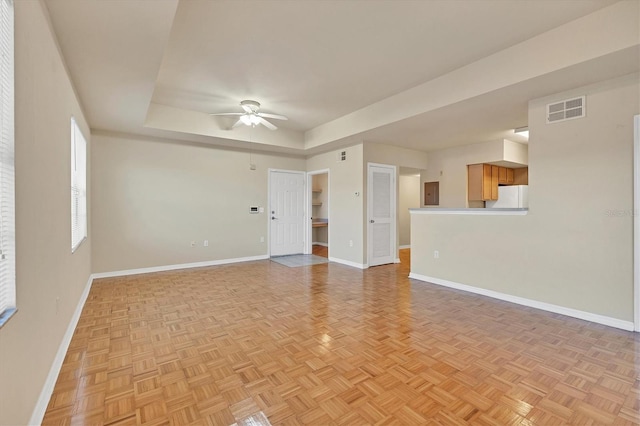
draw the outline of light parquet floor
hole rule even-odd
[[[312,248],[312,254],[323,257],[328,257],[328,247],[319,245],[313,245]]]
[[[63,365],[43,424],[149,425],[374,424],[512,425],[599,424],[631,425],[640,423],[640,338],[635,334],[407,279],[408,252],[402,252],[403,264],[382,266],[363,271],[332,263],[293,269],[268,261],[97,280],[93,285]]]

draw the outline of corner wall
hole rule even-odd
[[[364,183],[363,178],[363,144],[353,146],[309,157],[306,162],[306,170],[310,172],[318,170],[329,169],[329,228],[329,255],[333,259],[357,266],[363,266],[363,254],[364,246],[362,228]],[[340,151],[346,151],[347,155],[346,161],[338,161],[338,156]]]
[[[110,272],[134,269],[267,255],[268,248],[268,169],[305,170],[304,159],[228,150],[202,145],[180,143],[171,141],[99,133],[93,135],[93,203],[93,273]],[[265,213],[249,214],[249,206],[264,206]],[[257,165],[255,170],[250,170],[250,163]],[[191,241],[196,241],[196,246],[191,248]],[[203,240],[209,240],[206,248]]]
[[[529,105],[529,160],[530,168],[529,213],[525,216],[412,215],[412,273],[542,302],[628,322],[633,322],[633,187],[633,117],[640,112],[638,73],[532,101]],[[586,94],[587,117],[546,125],[545,104]],[[432,257],[433,250],[440,250],[439,260]]]
[[[425,152],[383,144],[368,142],[364,145],[363,180],[365,189],[363,203],[363,234],[364,242],[363,263],[368,264],[367,240],[368,226],[367,195],[366,190],[368,187],[368,163],[376,163],[396,166],[396,234],[395,259],[399,258],[398,247],[401,245],[400,240],[400,214],[399,210],[400,204],[400,167],[404,167],[421,170],[426,169],[430,155]],[[422,194],[420,192],[415,196],[421,198]]]
[[[400,175],[398,189],[398,210],[397,208],[398,221],[399,247],[411,245],[411,227],[409,209],[415,208],[419,208],[421,203],[420,196],[421,191],[420,184],[420,176],[406,176]]]
[[[27,424],[30,420],[66,332],[90,275],[91,269],[91,234],[72,255],[71,251],[70,154],[71,115],[75,117],[91,149],[90,133],[58,49],[54,35],[50,28],[46,10],[40,1],[15,1],[15,130],[17,290],[17,312],[0,331],[0,424]]]
[[[421,188],[425,187],[423,182],[439,182],[439,207],[448,208],[485,207],[482,201],[477,205],[469,205],[467,193],[467,165],[471,164],[497,162],[504,160],[504,140],[498,140],[487,142],[456,147],[430,152],[426,169],[421,176]],[[424,194],[421,194],[421,206],[424,207]]]

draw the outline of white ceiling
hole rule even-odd
[[[527,100],[575,86],[638,70],[637,45],[623,55],[603,50],[598,56],[584,54],[573,63],[563,63],[535,71],[537,63],[512,72],[517,81],[511,81],[507,69],[498,70],[506,76],[501,83],[494,83],[481,90],[485,76],[475,71],[477,78],[460,80],[460,71],[500,58],[502,64],[510,64],[505,52],[524,65],[528,59],[517,56],[548,32],[615,3],[611,0],[538,0],[326,1],[138,0],[116,1],[86,0],[46,0],[52,24],[88,120],[93,130],[131,133],[221,145],[310,155],[350,141],[374,141],[425,150],[502,138],[522,141],[509,130],[527,124]],[[207,113],[238,111],[241,99],[254,99],[262,103],[262,111],[287,115],[288,122],[275,122],[281,128],[274,132],[263,129],[231,129],[229,119],[209,117]],[[458,98],[446,96],[466,85],[479,87]],[[399,98],[407,101],[397,106]]]

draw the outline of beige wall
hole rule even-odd
[[[305,170],[305,161],[300,159],[219,149],[213,147],[101,134],[93,134],[93,202],[93,272],[106,272],[178,264],[266,255],[268,247],[268,169]],[[262,206],[266,211],[261,214],[249,214],[249,206]],[[256,170],[250,170],[250,162],[256,165]],[[209,240],[209,246],[204,248],[203,241]],[[191,241],[196,241],[196,247],[191,247]],[[266,242],[260,242],[260,237],[264,237]]]
[[[62,340],[90,274],[91,236],[71,255],[70,162],[70,117],[74,115],[88,141],[90,134],[50,30],[45,12],[39,1],[15,1],[15,56],[16,112],[15,117],[16,179],[17,313],[0,331],[0,424],[9,425],[26,424],[30,418]]]
[[[412,215],[412,272],[424,275],[628,321],[633,321],[632,200],[633,116],[640,111],[638,74],[532,101],[529,108],[530,210],[528,216],[482,216]],[[586,95],[586,118],[551,124],[545,123],[545,104],[579,95]],[[433,259],[433,250],[440,250],[440,259]]]
[[[363,242],[365,249],[363,253],[363,263],[367,264],[367,225],[368,221],[367,204],[367,196],[366,192],[368,175],[367,163],[375,163],[396,166],[396,224],[397,228],[396,237],[396,258],[398,258],[397,250],[400,244],[400,219],[399,210],[400,194],[399,185],[400,167],[404,167],[421,170],[426,168],[429,154],[425,152],[388,145],[368,142],[364,144],[364,154],[363,177],[365,191],[363,200],[364,212],[362,221],[363,231]]]
[[[401,175],[399,177],[398,212],[399,246],[406,246],[411,244],[410,225],[410,219],[409,208],[420,208],[420,176],[410,175],[405,176]]]
[[[369,162],[392,165],[417,169],[423,169],[427,166],[428,154],[425,152],[394,146],[376,143],[368,142],[364,144],[365,154],[365,163]]]
[[[528,145],[514,142],[509,140],[504,139],[504,160],[508,162],[517,163],[521,165],[528,165]]]
[[[314,220],[319,219],[328,219],[328,202],[329,198],[328,177],[328,173],[323,173],[312,176],[312,187],[314,190],[318,189],[322,192],[313,192],[313,201],[323,203],[319,206],[312,206],[312,216]],[[328,244],[328,227],[318,227],[312,229],[312,243],[317,243]]]
[[[309,157],[306,164],[307,170],[311,172],[318,170],[329,169],[329,192],[330,196],[329,209],[329,257],[362,265],[364,244],[362,231],[363,211],[363,144],[354,146]],[[338,155],[339,151],[347,151],[347,160],[338,162]],[[353,246],[349,243],[353,241]]]
[[[469,202],[467,194],[467,165],[482,163],[498,163],[506,166],[513,167],[511,163],[528,164],[528,150],[527,145],[518,143],[504,139],[456,147],[430,152],[427,169],[421,174],[421,183],[436,181],[440,183],[439,188],[440,192],[439,207],[448,208],[484,207],[484,202]],[[421,206],[425,208],[423,192],[421,198]]]
[[[439,207],[453,208],[482,207],[473,205],[468,207],[467,194],[467,165],[472,164],[502,161],[504,157],[504,143],[501,139],[494,141],[463,146],[430,152],[426,171],[422,173],[421,183],[439,181]],[[424,197],[421,193],[421,205],[424,206]]]

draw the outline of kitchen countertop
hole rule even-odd
[[[529,210],[528,208],[437,208],[415,208],[409,209],[410,214],[438,214],[461,215],[512,215],[510,216],[519,215],[527,215]]]

